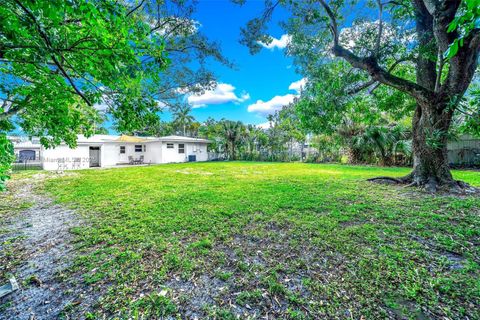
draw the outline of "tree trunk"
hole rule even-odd
[[[231,143],[231,160],[236,160],[235,153],[235,145],[233,141]]]
[[[390,180],[400,183],[423,187],[430,192],[435,192],[439,189],[447,191],[459,191],[464,188],[469,187],[466,183],[460,181],[454,180],[449,168],[447,147],[448,139],[448,132],[451,124],[453,113],[453,108],[448,108],[446,104],[442,105],[436,101],[429,104],[417,105],[412,121],[413,133],[412,137],[413,153],[413,169],[411,173],[401,178],[379,177],[368,180]]]
[[[439,187],[445,186],[449,188],[458,186],[458,183],[452,177],[449,166],[447,152],[448,134],[453,114],[445,106],[431,105],[417,105],[413,119],[413,170],[410,176],[413,183],[420,186],[425,186],[430,191],[434,192]]]

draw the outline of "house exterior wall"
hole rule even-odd
[[[188,162],[188,155],[196,155],[196,161],[208,161],[207,145],[206,143],[192,142],[169,142],[167,141],[162,143],[162,163],[169,163]],[[185,153],[182,154],[178,153],[179,148],[179,144],[185,144]],[[174,148],[173,149],[167,148],[167,144],[173,144]]]
[[[65,145],[60,145],[55,148],[51,149],[43,149],[42,152],[43,170],[59,170],[59,158],[64,160],[65,169],[73,169],[74,165],[75,158],[79,159],[79,169],[84,169],[89,167],[89,146],[78,146],[74,150]]]
[[[119,163],[120,149],[118,145],[111,143],[105,143],[102,145],[101,152],[101,156],[100,154],[101,161],[100,165],[101,167],[118,165],[117,164]]]
[[[187,162],[188,160],[188,156],[191,155],[195,155],[196,157],[196,161],[207,161],[208,159],[207,144],[205,143],[188,143],[187,146]]]
[[[182,154],[178,152],[179,148],[179,143],[177,142],[162,142],[162,147],[161,151],[162,155],[162,159],[161,163],[170,163],[185,162],[186,160],[186,153]],[[173,144],[174,148],[167,148],[168,144]],[[180,144],[182,143],[181,141]]]
[[[46,149],[38,143],[34,145],[28,145],[17,143],[15,147],[15,152],[25,149],[31,150],[35,149],[36,156],[39,156],[38,164],[42,166],[44,170],[59,170],[82,169],[89,168],[91,163],[90,154],[90,147],[99,147],[99,157],[98,162],[100,167],[109,167],[121,164],[127,164],[130,162],[129,158],[136,160],[143,156],[144,158],[144,163],[151,164],[188,162],[190,155],[195,155],[197,161],[208,161],[207,142],[203,141],[183,141],[182,137],[174,137],[161,140],[150,138],[140,142],[107,140],[111,136],[99,136],[92,139],[86,139],[80,140],[76,148],[70,149],[67,145],[63,144],[52,149]],[[135,151],[135,145],[142,145],[142,152]],[[184,144],[184,153],[179,153],[179,144]],[[173,148],[167,148],[167,144],[173,144]],[[125,152],[121,154],[121,147],[124,147]]]
[[[145,163],[149,163],[156,164],[162,163],[162,142],[160,141],[154,141],[156,142],[152,142],[146,143]]]
[[[107,142],[103,144],[102,160],[103,158],[102,167],[108,166],[112,166],[120,164],[129,164],[129,157],[132,157],[132,159],[139,159],[143,154],[145,163],[161,163],[161,142],[153,142],[131,143],[109,143]],[[142,152],[135,152],[135,145],[140,145],[145,146],[145,150],[142,146]],[[125,147],[125,153],[120,153],[121,147]]]

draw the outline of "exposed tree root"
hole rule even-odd
[[[368,179],[366,180],[369,181],[373,182],[377,181],[381,182],[381,180],[385,180],[394,182],[398,184],[404,183],[403,182],[401,179],[392,177],[384,176],[378,176],[380,177],[376,177]]]
[[[414,187],[418,186],[418,183],[414,181],[412,181],[412,182],[405,185],[404,187],[406,188],[410,187]]]
[[[453,194],[480,194],[480,189],[472,186],[467,183],[463,181],[453,179],[439,182],[435,177],[421,178],[417,177],[413,172],[401,178],[385,176],[381,176],[368,179],[367,181],[378,183],[392,183],[400,185],[404,185],[405,188],[410,187],[415,187],[422,188],[426,191],[430,193],[435,193],[439,192]]]

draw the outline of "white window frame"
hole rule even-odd
[[[167,149],[174,149],[175,148],[174,143],[167,143]]]
[[[186,148],[184,143],[180,144],[179,142],[178,147],[178,153],[181,154],[185,154],[185,148]],[[181,147],[182,146],[184,147]]]
[[[126,146],[120,146],[119,151],[120,154],[126,154]],[[123,148],[123,153],[122,151]]]
[[[134,145],[134,149],[135,153],[139,153],[143,152],[143,146],[141,145]],[[138,151],[137,147],[140,147]]]

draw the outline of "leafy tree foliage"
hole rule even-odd
[[[374,163],[387,166],[392,165],[406,165],[411,164],[411,131],[409,127],[401,124],[387,125],[371,125],[367,126],[356,123],[347,123],[338,127],[338,133],[347,148],[348,159],[350,163]]]

